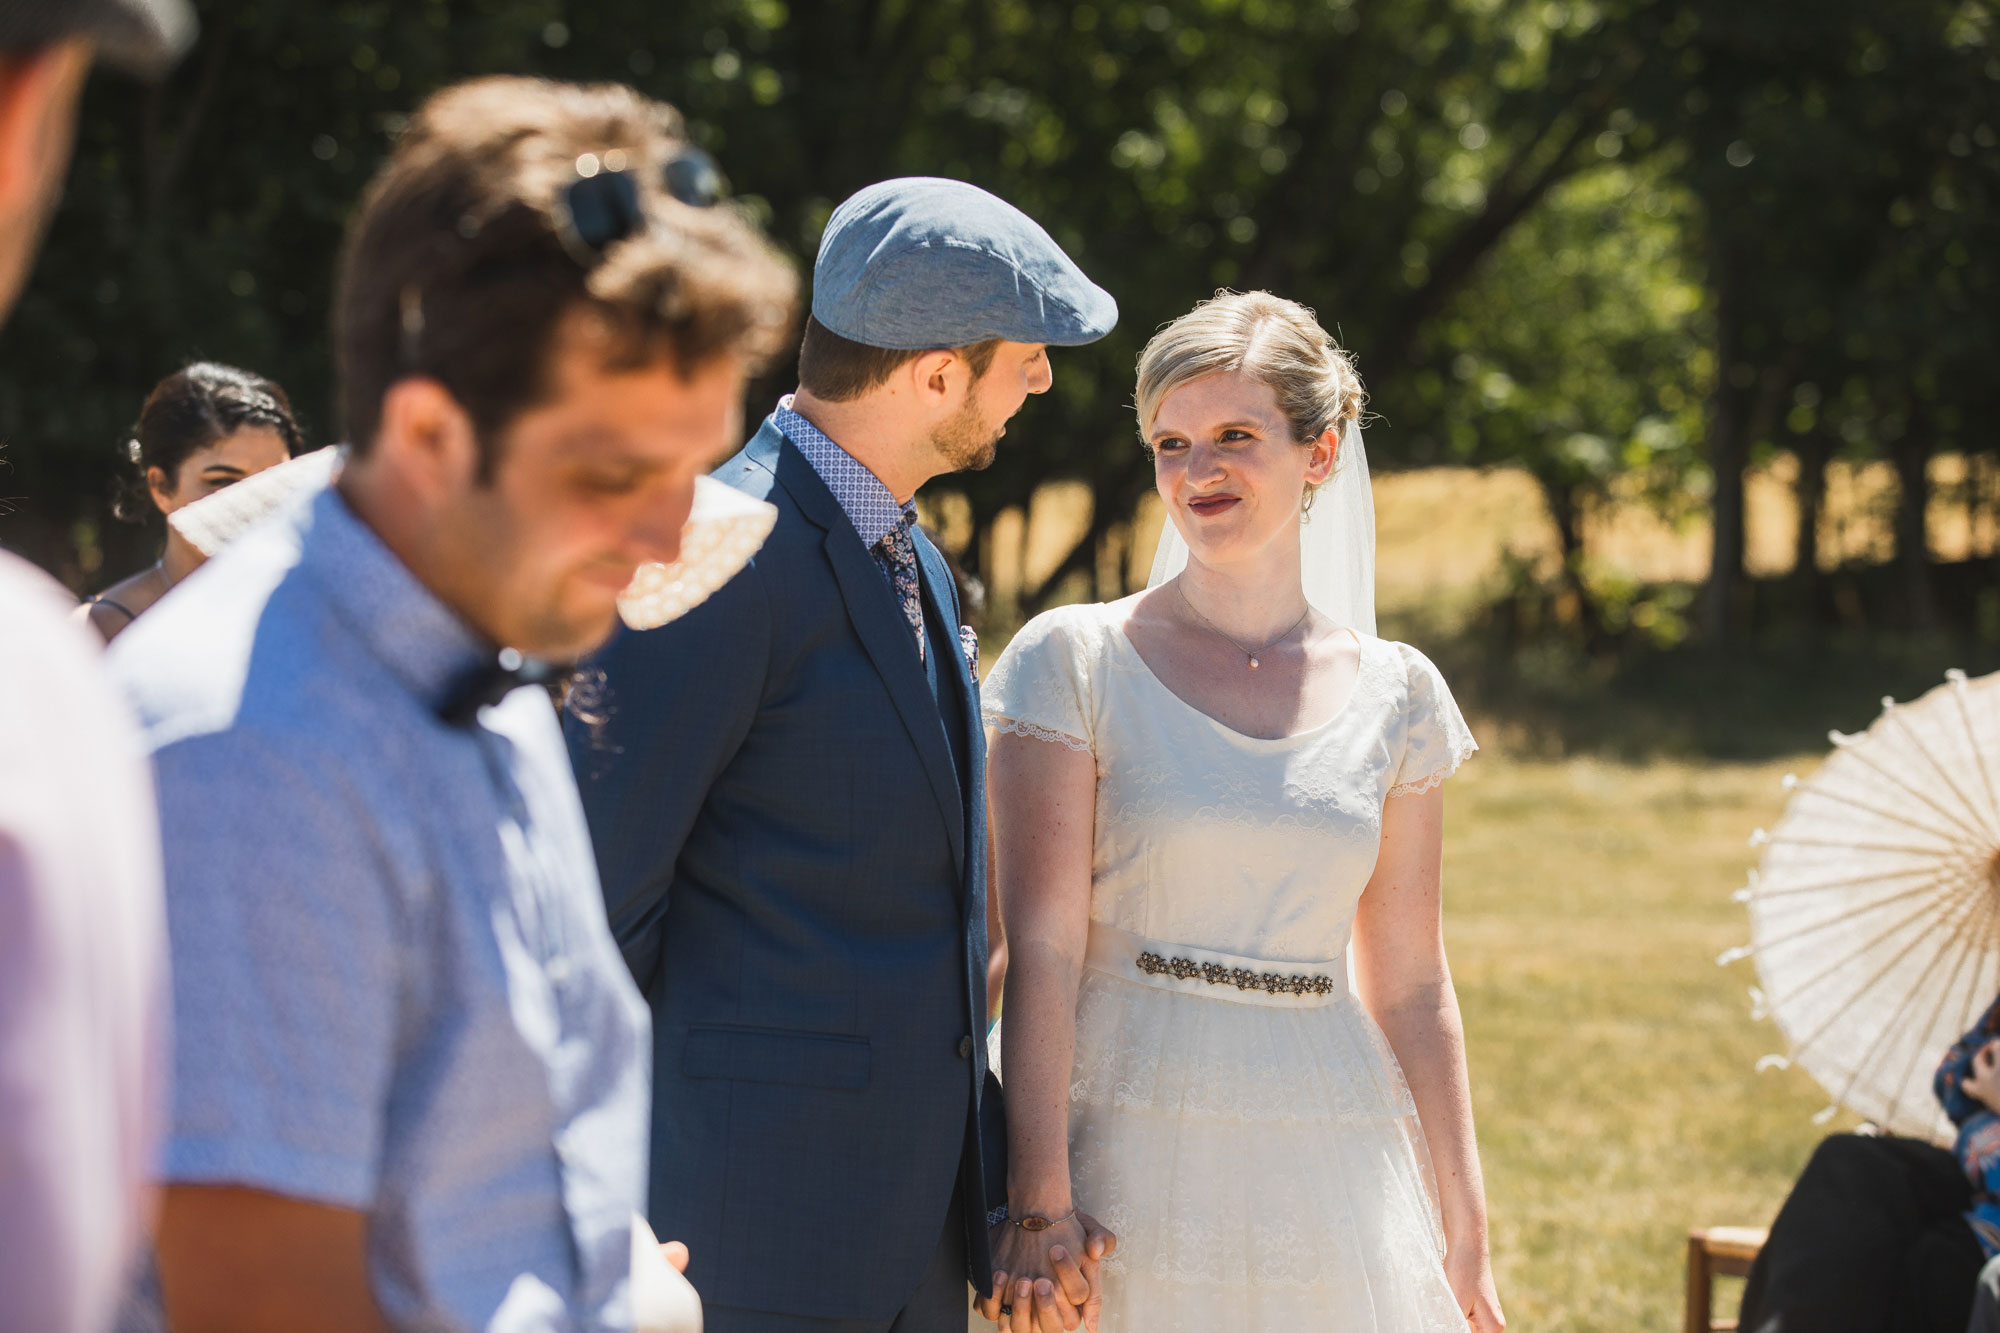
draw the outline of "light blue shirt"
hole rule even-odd
[[[318,491],[244,536],[119,637],[112,665],[136,703],[157,764],[174,986],[173,1100],[163,1170],[170,1183],[240,1184],[366,1213],[373,1292],[392,1325],[430,1329],[596,1330],[626,1327],[630,1216],[644,1207],[650,1078],[648,1015],[608,930],[586,827],[556,715],[541,690],[519,689],[467,727],[447,726],[435,713],[458,680],[492,654],[350,511],[336,491]]]

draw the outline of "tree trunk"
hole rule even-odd
[[[201,33],[203,51],[199,81],[178,126],[170,134],[163,126],[169,86],[165,78],[153,84],[142,104],[140,130],[142,171],[144,175],[145,227],[156,236],[167,228],[167,211],[172,191],[188,161],[227,64],[228,27],[217,24]]]
[[[1709,429],[1709,458],[1714,477],[1712,504],[1713,527],[1710,568],[1702,599],[1701,632],[1710,642],[1721,643],[1732,638],[1737,627],[1736,608],[1741,596],[1745,542],[1744,472],[1747,461],[1747,412],[1742,393],[1721,389]]]
[[[1742,360],[1743,287],[1742,262],[1738,256],[1726,253],[1717,264],[1717,337],[1716,380],[1712,395],[1707,432],[1708,460],[1713,474],[1711,562],[1698,620],[1704,637],[1716,645],[1730,640],[1736,627],[1735,609],[1740,597],[1745,547],[1744,473],[1748,461],[1751,388],[1755,382],[1754,369]]]
[[[1922,405],[1913,402],[1908,427],[1891,448],[1899,483],[1895,520],[1896,556],[1908,629],[1925,634],[1937,630],[1938,620],[1928,552],[1926,518],[1931,492],[1927,468],[1934,439],[1928,415]]]
[[[1820,626],[1820,606],[1823,595],[1823,581],[1819,568],[1818,528],[1823,513],[1830,442],[1824,432],[1816,428],[1800,439],[1798,446],[1799,473],[1795,487],[1798,515],[1795,543],[1794,574],[1801,623],[1809,635],[1817,633]]]
[[[1576,602],[1580,627],[1587,650],[1595,651],[1607,645],[1606,630],[1600,610],[1584,576],[1585,544],[1582,526],[1582,492],[1577,488],[1545,481],[1543,487],[1546,504],[1558,536],[1561,555],[1560,581]]]
[[[1094,589],[1100,547],[1110,529],[1117,523],[1119,517],[1110,506],[1095,502],[1087,530],[1050,574],[1033,588],[1023,587],[1021,596],[1022,610],[1031,615],[1047,609],[1049,600],[1063,582],[1076,573],[1085,573],[1091,580]]]
[[[1371,353],[1375,366],[1403,367],[1413,361],[1418,339],[1430,319],[1471,280],[1482,260],[1499,245],[1514,225],[1534,209],[1554,186],[1578,171],[1580,161],[1579,146],[1599,129],[1608,92],[1585,100],[1590,109],[1580,111],[1548,161],[1531,178],[1517,184],[1512,178],[1516,167],[1511,165],[1489,194],[1483,209],[1443,245],[1426,281],[1395,308]],[[1539,137],[1530,147],[1539,147]]]

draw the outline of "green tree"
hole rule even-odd
[[[345,217],[412,106],[442,83],[491,70],[627,80],[682,107],[750,207],[805,265],[832,205],[863,183],[900,173],[950,174],[990,187],[1041,218],[1124,309],[1114,336],[1058,356],[1055,392],[1027,409],[992,470],[961,478],[975,573],[992,520],[1055,477],[1088,481],[1096,498],[1088,533],[1027,604],[1099,565],[1151,481],[1128,418],[1133,361],[1148,332],[1221,286],[1264,286],[1307,301],[1357,354],[1379,415],[1370,446],[1384,466],[1451,461],[1524,464],[1544,486],[1580,591],[1591,590],[1578,516],[1616,490],[1684,509],[1712,476],[1716,540],[1706,626],[1726,630],[1742,569],[1742,471],[1758,448],[1798,446],[1808,484],[1830,451],[1886,450],[1920,506],[1925,460],[1940,447],[1990,450],[1994,220],[1996,59],[1990,0],[1826,0],[1811,13],[1715,0],[1100,0],[1061,5],[1015,0],[695,0],[671,8],[632,0],[342,0],[304,8],[262,0],[202,0],[202,41],[166,84],[151,92],[107,80],[89,90],[75,174],[33,289],[0,344],[0,439],[6,445],[0,537],[83,586],[137,563],[149,539],[102,524],[124,433],[147,385],[195,354],[244,362],[289,385],[318,439],[333,437],[325,327],[332,264]],[[1914,607],[1929,584],[1904,516]],[[759,414],[787,377],[783,367],[749,404]]]
[[[1402,388],[1423,360],[1454,355],[1423,335],[1497,244],[1563,179],[1592,162],[1622,79],[1643,57],[1631,40],[1607,54],[1605,27],[1578,7],[1468,0],[1365,7],[1352,0],[1111,0],[1089,3],[713,0],[681,6],[475,0],[282,6],[263,0],[210,0],[198,49],[160,91],[103,85],[90,91],[75,180],[35,288],[0,351],[0,436],[15,443],[8,539],[84,582],[91,558],[130,564],[138,538],[105,539],[97,525],[123,433],[147,384],[192,354],[246,361],[292,386],[319,438],[331,436],[324,331],[331,262],[346,212],[411,105],[442,82],[491,69],[627,79],[682,106],[779,241],[808,258],[831,205],[857,186],[893,173],[950,173],[991,187],[1037,215],[1123,302],[1118,334],[1058,360],[1057,391],[1029,411],[994,470],[962,481],[976,531],[1050,477],[1084,477],[1099,496],[1091,531],[1055,577],[1086,567],[1148,483],[1126,410],[1134,355],[1148,330],[1223,284],[1266,285],[1313,302],[1356,350],[1391,426],[1378,447],[1388,460],[1433,455],[1437,440]]]
[[[1659,76],[1641,84],[1640,111],[1683,151],[1679,175],[1700,202],[1698,235],[1715,322],[1706,451],[1714,477],[1712,561],[1700,619],[1711,638],[1725,638],[1742,625],[1743,473],[1759,447],[1802,442],[1805,513],[1816,513],[1828,441],[1819,405],[1833,405],[1849,450],[1880,449],[1895,462],[1903,483],[1898,535],[1906,604],[1920,627],[1930,621],[1931,593],[1923,535],[1926,462],[1941,447],[1991,448],[1991,436],[1974,431],[1991,392],[1970,369],[1993,356],[1991,229],[2000,87],[1991,5],[1979,0],[1829,0],[1805,19],[1795,11],[1702,0],[1661,6]]]
[[[1630,626],[1669,641],[1685,630],[1676,611],[1653,601],[1634,606],[1590,560],[1583,528],[1593,508],[1639,501],[1679,518],[1696,511],[1706,493],[1699,404],[1712,377],[1707,304],[1697,257],[1689,252],[1689,219],[1695,207],[1664,158],[1636,168],[1615,159],[1618,145],[1606,141],[1606,164],[1571,178],[1500,246],[1480,282],[1462,294],[1428,335],[1438,348],[1454,350],[1447,370],[1419,372],[1416,385],[1445,437],[1449,457],[1475,464],[1511,463],[1523,467],[1539,483],[1560,543],[1562,579],[1581,610],[1584,633],[1594,641]]]

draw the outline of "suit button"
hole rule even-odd
[[[969,1059],[973,1051],[973,1038],[968,1035],[962,1037],[958,1045],[958,1054],[961,1059]]]

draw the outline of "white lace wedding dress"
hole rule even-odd
[[[1477,747],[1438,671],[1419,651],[1360,635],[1360,672],[1349,703],[1327,724],[1282,740],[1254,739],[1228,729],[1167,690],[1118,627],[1122,607],[1065,606],[1032,620],[995,665],[983,691],[987,725],[1094,754],[1098,774],[1088,960],[1081,984],[1069,1110],[1073,1197],[1121,1238],[1107,1269],[1103,1333],[1461,1332],[1467,1324],[1446,1283],[1435,1181],[1413,1102],[1389,1044],[1350,990],[1345,957],[1357,903],[1377,859],[1385,798],[1438,785]]]

